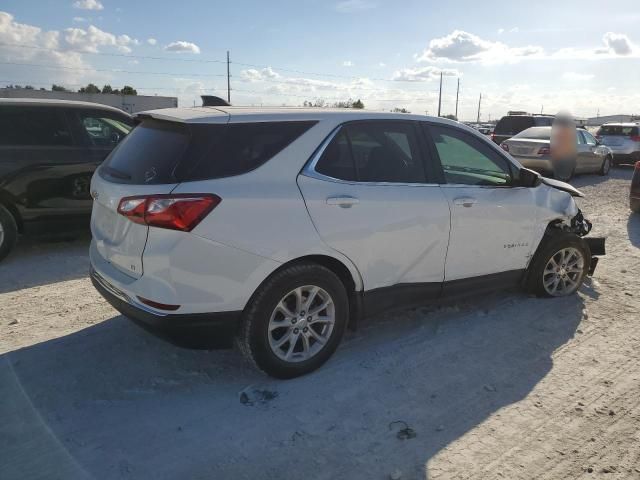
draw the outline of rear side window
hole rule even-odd
[[[63,110],[58,108],[8,106],[0,108],[0,145],[7,146],[72,146],[73,140]]]
[[[355,122],[344,126],[329,145],[316,165],[315,170],[319,173],[338,179],[350,181],[390,183],[425,183],[426,179],[414,124],[407,122]]]
[[[524,139],[530,139],[549,140],[551,135],[551,129],[544,127],[531,127],[521,132],[513,137],[515,139],[521,138]]]
[[[139,184],[158,184],[219,178],[242,174],[259,167],[282,150],[311,127],[316,122],[274,122],[231,124],[185,124],[148,119],[136,127],[130,133],[110,155],[101,169],[102,174],[108,176],[110,181]]]
[[[501,135],[515,135],[526,129],[535,125],[533,117],[527,116],[505,116],[498,122],[493,133]]]
[[[634,126],[626,126],[604,125],[598,130],[597,135],[604,136],[602,135],[613,136],[635,136],[639,135],[639,131],[638,127]]]
[[[272,158],[309,129],[317,122],[274,122],[229,124],[222,126],[205,126],[206,131],[200,131],[199,126],[194,126],[194,140],[204,145],[208,144],[209,148],[199,153],[194,152],[190,155],[189,164],[181,165],[178,175],[183,181],[188,181],[217,178],[232,176],[248,172],[257,168]]]

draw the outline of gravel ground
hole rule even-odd
[[[577,296],[551,300],[531,298],[519,292],[499,293],[453,305],[425,307],[381,316],[348,336],[332,360],[315,374],[289,381],[274,381],[249,369],[235,351],[192,351],[179,349],[144,333],[101,300],[86,277],[88,237],[69,242],[24,241],[0,268],[0,479],[126,479],[149,478],[229,479],[542,478],[640,478],[640,294],[638,276],[640,261],[640,216],[631,216],[626,205],[631,169],[615,169],[608,178],[583,175],[572,182],[588,195],[580,205],[595,225],[595,234],[608,236],[608,254]]]

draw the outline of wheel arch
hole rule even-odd
[[[18,229],[18,233],[23,233],[24,226],[22,218],[17,208],[14,203],[8,195],[4,191],[0,190],[0,204],[7,209],[14,219],[15,222]]]
[[[288,261],[280,265],[265,278],[256,289],[245,307],[249,306],[253,300],[255,293],[276,274],[282,270],[301,263],[313,263],[325,267],[336,275],[344,286],[349,300],[349,328],[355,329],[362,312],[362,280],[358,271],[353,265],[348,266],[347,262],[332,256],[325,254],[307,254]]]

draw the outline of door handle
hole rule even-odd
[[[328,197],[326,201],[327,205],[336,205],[342,208],[348,208],[359,203],[359,199],[351,196],[337,196],[333,197]]]
[[[462,197],[454,199],[454,204],[456,205],[460,205],[466,207],[471,207],[478,202],[477,201],[476,199],[471,197]]]

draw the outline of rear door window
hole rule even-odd
[[[554,118],[552,117],[533,117],[534,121],[535,126],[552,126]]]
[[[345,125],[329,145],[315,167],[316,172],[341,180],[380,183],[426,183],[426,177],[414,123],[408,122],[397,122],[381,121],[379,122],[355,122]]]
[[[7,146],[32,146],[36,147],[45,146],[53,147],[70,146],[74,143],[70,130],[62,109],[37,107],[8,106],[0,108],[0,145]]]

